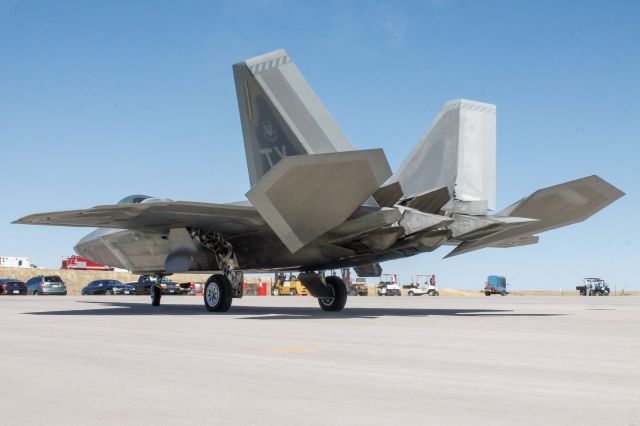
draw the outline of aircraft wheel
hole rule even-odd
[[[347,289],[343,280],[336,276],[330,276],[325,278],[328,290],[334,297],[318,298],[319,306],[325,311],[335,311],[333,312],[341,311],[345,306],[347,298]]]
[[[151,299],[152,303],[152,306],[160,306],[160,303],[162,294],[161,289],[157,286],[152,286],[150,290]]]
[[[206,284],[204,292],[204,301],[206,309],[213,312],[225,312],[230,309],[232,301],[232,285],[228,278],[221,274],[211,275]]]

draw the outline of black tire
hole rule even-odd
[[[490,296],[490,293],[486,292],[488,293],[485,293],[485,296]]]
[[[229,280],[225,275],[217,274],[210,277],[205,285],[204,294],[203,298],[206,309],[212,312],[225,312],[229,310],[231,306],[233,294],[231,282]]]
[[[290,296],[296,296],[297,294],[297,292],[295,288],[294,288],[290,290]]]
[[[152,286],[150,289],[151,300],[152,302],[152,306],[160,306],[160,304],[162,293],[161,288],[158,286]]]
[[[414,296],[414,292],[413,291],[409,291],[408,294],[408,296]]]
[[[343,280],[335,275],[324,278],[330,293],[332,293],[334,297],[324,298],[318,298],[319,306],[325,311],[337,312],[342,310],[346,304],[347,296],[347,289]]]
[[[40,295],[38,291],[37,290],[33,292],[33,295],[36,296]]]
[[[278,288],[276,287],[275,286],[272,290],[272,295],[275,296],[280,296],[280,292]]]
[[[105,291],[105,295],[114,295],[114,293],[113,289],[106,289]]]

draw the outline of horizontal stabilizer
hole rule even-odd
[[[498,213],[496,217],[511,218],[515,217],[537,219],[537,221],[520,226],[493,233],[485,237],[463,242],[445,257],[450,257],[482,248],[495,246],[499,244],[553,229],[583,221],[624,195],[621,191],[596,175],[587,177],[539,190]]]
[[[264,219],[291,252],[295,252],[317,238],[346,221],[379,187],[392,174],[382,149],[375,149],[324,154],[305,155],[285,157],[260,179],[246,195]]]

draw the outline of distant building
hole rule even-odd
[[[96,263],[86,259],[79,256],[71,256],[62,260],[61,269],[86,270],[109,271],[113,271],[115,268],[105,265]]]
[[[32,266],[28,257],[12,257],[0,257],[0,267],[9,268],[31,268]]]

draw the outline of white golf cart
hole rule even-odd
[[[400,296],[401,294],[400,286],[399,286],[396,274],[381,274],[381,280],[376,287],[376,292],[378,296]]]
[[[434,296],[439,296],[439,293],[436,288],[436,285],[429,282],[432,276],[431,274],[419,274],[412,277],[412,281],[408,288],[408,296],[419,296],[423,295]]]

